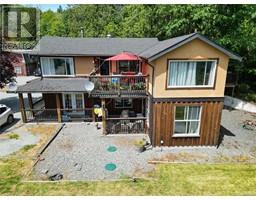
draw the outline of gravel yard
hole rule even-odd
[[[92,122],[89,126],[87,123],[67,123],[56,138],[43,154],[41,162],[39,161],[34,170],[34,175],[35,179],[44,179],[58,173],[62,174],[64,179],[75,180],[92,180],[115,179],[126,176],[139,176],[153,169],[155,165],[149,164],[148,161],[188,162],[216,163],[223,162],[245,162],[256,163],[256,132],[247,130],[242,127],[242,122],[247,119],[256,119],[256,115],[235,110],[231,111],[223,110],[222,121],[222,126],[221,130],[223,135],[221,142],[218,148],[214,147],[185,147],[155,148],[139,154],[134,144],[136,140],[144,138],[148,139],[147,135],[105,136],[101,134],[102,130],[98,130]],[[113,163],[117,166],[115,170],[111,171],[106,170],[105,167],[109,163]],[[106,150],[112,145],[118,149],[114,152],[110,152]]]
[[[142,170],[147,171],[152,169],[152,166],[147,164],[147,160],[150,156],[149,151],[144,153],[138,153],[134,145],[134,141],[148,137],[145,135],[117,136],[106,136],[102,135],[102,130],[97,130],[97,129],[94,123],[86,124],[88,123],[72,123],[64,125],[65,126],[54,141],[44,153],[43,156],[43,160],[38,163],[34,172],[42,178],[45,176],[41,173],[48,171],[47,175],[50,176],[59,173],[63,174],[65,179],[82,180],[112,179],[119,178],[123,176],[132,176],[136,171],[138,172]],[[105,165],[109,163],[114,163],[116,167],[115,171],[109,171],[105,169]],[[111,146],[114,146],[118,149],[114,152],[110,152],[106,150]]]

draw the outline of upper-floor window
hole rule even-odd
[[[118,70],[119,74],[123,73],[124,72],[130,72],[139,73],[140,71],[139,67],[140,68],[139,64],[140,65],[138,61],[119,61],[118,64]]]
[[[215,74],[217,62],[216,60],[197,60],[199,61],[191,60],[170,60],[168,66],[167,86],[168,88],[177,87],[213,87],[214,84]]]
[[[74,75],[74,69],[73,58],[61,57],[41,57],[41,63],[42,75],[47,76],[62,75],[60,76],[67,75]]]

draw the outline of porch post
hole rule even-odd
[[[26,123],[27,121],[27,119],[26,115],[24,102],[23,95],[24,94],[20,93],[18,94],[19,98],[19,103],[21,115],[23,123]]]
[[[102,107],[101,105],[102,109],[102,124],[103,134],[106,134],[106,119],[105,104],[105,99],[102,99],[101,101]]]
[[[61,115],[60,104],[60,100],[58,92],[55,96],[56,98],[56,102],[57,116],[58,121],[60,124],[62,120],[61,119]]]
[[[26,94],[28,95],[28,101],[30,109],[33,110],[33,102],[31,93]],[[32,115],[34,118],[34,113],[32,110]]]

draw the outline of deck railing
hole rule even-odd
[[[25,110],[28,123],[29,122],[38,121],[42,122],[43,121],[57,121],[57,110],[55,109],[47,109],[44,108],[40,109],[27,109]]]
[[[93,108],[85,108],[81,109],[61,109],[62,121],[92,121],[93,119]]]
[[[57,113],[57,109],[47,109],[44,108],[40,109],[25,109],[27,120],[28,122],[32,122],[34,121],[39,122],[46,121],[44,122],[51,121],[58,121]],[[92,113],[92,108],[86,108],[82,109],[60,109],[61,113],[61,118],[63,122],[74,121],[91,121],[93,120]]]
[[[132,118],[130,117],[128,118],[107,118],[106,121],[106,133],[109,134],[141,134],[146,133],[146,118],[144,117],[136,117]]]
[[[148,89],[148,76],[142,75],[118,75],[108,76],[102,75],[100,76],[91,76],[90,75],[89,80],[95,84],[95,87],[93,93],[116,93],[120,94],[131,93],[145,93]]]

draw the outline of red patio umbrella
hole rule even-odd
[[[117,61],[124,60],[131,61],[135,61],[137,60],[142,61],[142,59],[138,56],[134,54],[127,52],[123,52],[121,53],[120,53],[112,57],[107,58],[106,61]]]

